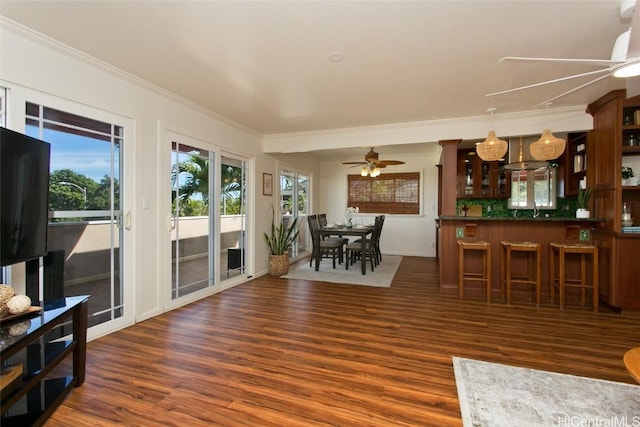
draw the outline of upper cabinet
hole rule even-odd
[[[593,138],[587,138],[588,163],[587,170],[587,185],[594,190],[592,198],[592,213],[597,217],[607,219],[593,231],[594,242],[599,249],[599,288],[600,298],[610,306],[619,308],[640,309],[640,279],[635,266],[637,249],[640,245],[640,233],[634,232],[628,227],[623,227],[622,216],[624,205],[629,210],[635,225],[640,225],[640,186],[623,183],[621,170],[623,165],[638,164],[640,149],[637,145],[637,139],[640,135],[640,96],[627,99],[624,89],[610,92],[589,105],[586,111],[594,117]],[[638,174],[634,167],[636,178]]]
[[[640,135],[640,96],[627,99],[624,90],[617,90],[609,93],[588,106],[587,111],[594,116],[594,127],[595,135],[588,145],[589,156],[593,157],[593,161],[589,163],[588,174],[588,186],[594,189],[595,215],[609,220],[606,226],[609,230],[616,232],[622,231],[621,215],[623,203],[626,203],[636,221],[640,221],[640,186],[633,185],[623,182],[621,170],[623,165],[635,163],[640,155],[640,147],[637,142]],[[638,179],[638,170],[633,170]]]
[[[575,132],[567,134],[567,144],[562,165],[564,169],[564,193],[565,197],[577,196],[580,183],[586,177],[587,165],[587,138],[592,136],[586,132]]]
[[[457,157],[458,164],[457,169],[457,198],[507,198],[510,196],[509,173],[504,170],[505,159],[499,161],[485,162],[477,155],[475,149],[459,149]]]

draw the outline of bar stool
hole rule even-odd
[[[550,296],[551,302],[554,302],[555,296],[555,288],[557,285],[559,292],[559,297],[560,309],[564,309],[565,303],[565,290],[568,286],[581,289],[581,304],[585,305],[585,299],[586,289],[592,289],[592,303],[594,312],[598,312],[598,249],[596,246],[587,244],[569,244],[551,243],[550,266]],[[565,267],[566,263],[566,256],[572,254],[576,254],[580,255],[580,277],[576,279],[567,279]],[[587,274],[587,267],[586,256],[591,254],[592,270],[592,284],[586,284]],[[558,278],[555,277],[555,273],[556,255],[558,258]]]
[[[491,246],[489,242],[482,241],[474,242],[466,242],[458,240],[457,242],[459,250],[458,249],[459,272],[459,296],[462,301],[464,297],[464,281],[478,281],[486,285],[487,303],[491,303],[491,267],[490,263],[491,257]],[[465,251],[475,251],[482,251],[482,272],[465,272]]]
[[[506,289],[506,294],[507,304],[511,304],[512,284],[523,284],[535,287],[536,295],[536,307],[540,306],[541,284],[541,249],[540,244],[531,242],[515,242],[501,241],[501,288],[503,297]],[[526,276],[513,276],[512,271],[512,258],[515,252],[522,252],[526,254],[526,259],[527,263],[526,270]]]

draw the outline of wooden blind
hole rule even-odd
[[[348,175],[348,207],[358,207],[360,213],[410,214],[419,214],[420,204],[420,172],[411,172],[409,173],[398,173],[382,174],[376,177],[364,177],[360,175]]]

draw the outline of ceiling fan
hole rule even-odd
[[[398,165],[404,164],[406,162],[395,160],[379,160],[379,153],[375,152],[373,146],[368,152],[364,154],[364,161],[350,162],[343,162],[342,164],[348,165],[352,165],[356,166],[361,165],[363,166],[361,173],[362,176],[370,175],[374,177],[380,174],[379,169],[387,166]]]
[[[632,24],[630,29],[618,37],[615,41],[610,60],[592,59],[558,58],[512,57],[504,57],[498,62],[507,61],[525,61],[555,63],[569,63],[602,66],[607,67],[602,69],[546,81],[520,87],[487,94],[486,96],[493,96],[576,78],[605,73],[606,74],[545,101],[535,106],[548,105],[555,100],[611,76],[626,79],[627,98],[640,95],[640,13],[634,13],[638,8],[640,0],[622,0],[620,7],[620,14],[622,18],[632,17]]]

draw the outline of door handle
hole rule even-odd
[[[125,229],[127,230],[131,230],[131,212],[129,209],[125,215]]]

